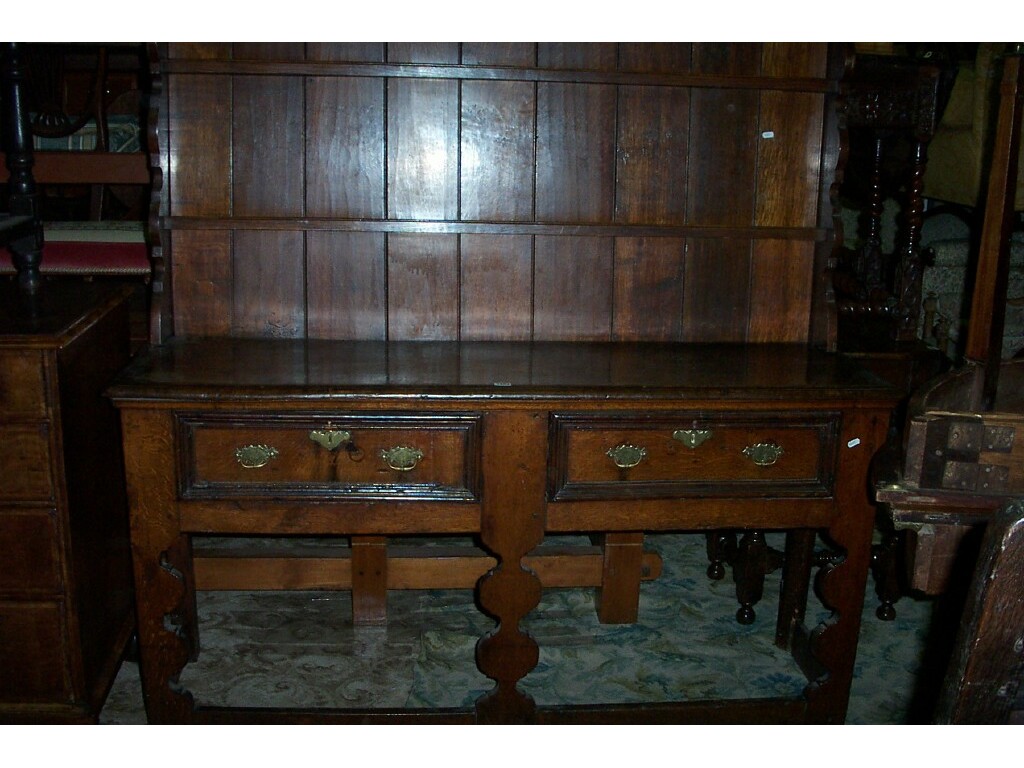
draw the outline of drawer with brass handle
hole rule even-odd
[[[840,415],[830,412],[786,413],[697,413],[592,415],[583,413],[553,415],[549,463],[549,497],[554,500],[585,499],[664,498],[692,495],[725,497],[759,495],[767,493],[806,496],[828,496],[831,492]]]
[[[179,489],[182,498],[218,498],[272,496],[276,498],[317,498],[335,500],[395,499],[475,501],[479,495],[479,415],[380,415],[360,414],[272,415],[219,414],[181,415],[177,423],[182,446]]]

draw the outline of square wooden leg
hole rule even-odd
[[[597,613],[600,623],[613,624],[636,623],[638,616],[639,590],[641,579],[644,536],[642,532],[603,533],[599,538],[603,551],[603,566],[601,586],[597,589]]]
[[[387,538],[380,536],[353,536],[351,540],[352,556],[352,603],[353,623],[359,625],[377,625],[386,624],[387,618]]]

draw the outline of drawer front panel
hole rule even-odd
[[[45,386],[41,353],[33,351],[18,352],[14,351],[0,351],[0,415],[11,416],[41,417],[45,415]]]
[[[0,569],[0,592],[31,592],[53,594],[61,589],[62,583],[57,533],[53,511],[8,509],[0,508],[0,550],[3,554],[3,565]]]
[[[50,502],[53,497],[53,487],[51,474],[48,425],[44,422],[32,424],[9,424],[0,426],[0,501],[29,501]]]
[[[478,500],[480,416],[423,415],[411,416],[331,415],[317,416],[221,416],[181,417],[179,432],[184,445],[181,490],[182,498],[217,498],[246,497],[352,499]]]
[[[692,495],[725,497],[778,495],[821,496],[831,495],[839,424],[839,413],[769,413],[673,414],[648,417],[643,414],[602,415],[560,414],[552,417],[552,449],[549,465],[549,497],[555,500],[588,499],[667,498]]]
[[[44,702],[59,703],[68,702],[72,695],[62,606],[62,602],[32,602],[0,601],[0,671],[0,702]]]

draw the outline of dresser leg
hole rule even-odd
[[[600,622],[606,624],[634,624],[638,618],[639,592],[641,581],[644,533],[640,532],[611,532],[599,535],[603,553],[602,582],[597,591],[597,613]]]
[[[352,558],[352,588],[351,592],[353,623],[357,625],[384,625],[387,621],[387,538],[382,536],[352,536],[351,540]]]
[[[816,537],[816,531],[809,529],[795,529],[786,533],[785,553],[783,565],[775,643],[779,648],[790,649],[796,628],[804,622]]]
[[[523,557],[543,541],[545,526],[545,494],[547,443],[547,421],[545,412],[501,412],[487,415],[484,427],[483,456],[484,461],[481,527],[481,542],[499,562],[477,582],[480,607],[497,621],[496,628],[479,640],[476,650],[477,665],[481,672],[496,682],[495,688],[476,701],[476,719],[481,724],[533,722],[536,716],[536,705],[532,698],[518,690],[517,683],[537,665],[539,652],[536,641],[519,628],[521,621],[540,601],[542,586],[537,574],[521,565]]]
[[[177,682],[184,666],[199,653],[190,538],[180,532],[173,462],[166,459],[173,454],[174,424],[171,414],[161,412],[148,413],[127,409],[121,412],[126,475],[131,507],[131,534],[138,628],[139,655],[144,701],[149,722],[162,724],[187,723],[194,709],[192,695]]]

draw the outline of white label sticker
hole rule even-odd
[[[773,139],[775,136],[774,131],[769,130],[767,131],[763,131],[761,135],[763,139]]]
[[[853,448],[859,445],[862,441],[858,438],[854,438],[847,442],[847,448]]]

